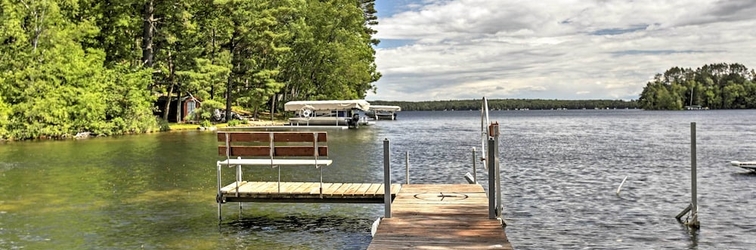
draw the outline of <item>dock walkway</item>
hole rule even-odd
[[[384,203],[384,184],[378,183],[322,183],[322,195],[320,192],[321,183],[317,182],[253,182],[241,181],[232,183],[220,189],[221,199],[227,202],[265,202],[288,203]],[[394,197],[401,188],[401,184],[391,184],[391,193]]]
[[[507,238],[500,219],[488,219],[488,199],[485,191],[480,184],[404,184],[392,203],[391,218],[385,218],[381,220],[373,239],[368,249],[514,249]]]

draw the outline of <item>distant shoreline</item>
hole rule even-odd
[[[549,110],[566,109],[571,110],[594,109],[639,109],[640,107],[636,100],[624,101],[626,100],[560,100],[554,99],[550,100],[546,99],[488,99],[488,107],[492,110]],[[385,105],[400,106],[403,111],[422,111],[445,110],[476,110],[481,108],[481,99],[470,99],[466,100],[419,101],[415,102],[405,101],[384,101],[380,100],[368,101],[373,105]]]

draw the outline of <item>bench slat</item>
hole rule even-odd
[[[326,133],[322,132],[316,132],[308,133],[301,132],[297,133],[274,133],[274,142],[314,142],[314,134],[317,134],[317,142],[327,142],[327,138]]]
[[[314,147],[310,146],[274,146],[274,157],[291,156],[314,157]],[[256,156],[261,157],[270,156],[270,146],[232,146],[230,148],[229,157],[246,156]],[[318,146],[318,155],[322,157],[328,157],[328,151],[327,146]],[[226,155],[226,145],[222,145],[218,147],[218,153],[221,157]]]
[[[230,142],[270,142],[270,135],[267,133],[260,133],[238,132],[218,132],[217,135],[218,142],[226,142],[226,135],[230,136]]]
[[[270,134],[272,133],[274,138],[274,142],[314,142],[314,138],[313,134],[317,134],[317,138],[318,142],[327,142],[327,137],[326,132],[249,132],[221,131],[217,133],[217,138],[218,142],[225,142],[227,134],[230,138],[230,142],[270,142]]]

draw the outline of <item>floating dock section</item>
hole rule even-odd
[[[322,183],[323,191],[321,195],[320,190],[321,183],[315,182],[252,182],[242,181],[238,183],[235,182],[221,188],[221,198],[227,202],[265,202],[288,203],[384,203],[384,184],[378,183]],[[393,198],[401,189],[401,184],[391,184],[391,194]]]

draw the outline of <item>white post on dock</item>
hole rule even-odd
[[[698,228],[700,225],[697,216],[698,216],[697,195],[697,160],[696,153],[697,149],[696,134],[696,123],[691,121],[691,196],[691,218],[688,223],[689,227]]]
[[[217,167],[217,190],[216,201],[218,204],[218,211],[219,224],[221,220],[222,222],[222,202],[221,183],[222,179],[221,178],[221,165],[219,161],[216,165]]]
[[[487,160],[489,180],[488,178],[488,188],[489,192],[488,195],[489,219],[496,219],[497,215],[496,206],[497,208],[496,199],[496,187],[497,177],[495,165],[495,161],[491,160]],[[493,149],[495,145],[495,140],[492,138],[488,138],[488,159],[494,159],[495,154]]]
[[[391,218],[391,186],[390,171],[391,173],[390,166],[390,154],[389,139],[385,138],[383,142],[384,158],[384,197],[385,213],[384,218]]]
[[[473,183],[477,184],[477,178],[476,161],[477,161],[476,156],[476,149],[474,146],[472,149],[472,160],[473,174],[472,172],[473,178]]]
[[[497,210],[497,218],[501,218],[503,207],[502,199],[501,182],[501,176],[499,156],[499,137],[500,133],[499,126],[498,122],[495,122],[490,125],[489,135],[493,136],[494,140],[494,146],[492,150],[494,154],[492,158],[488,158],[494,162],[495,169],[496,185],[497,207],[496,212]]]
[[[408,152],[407,150],[405,159],[406,167],[406,184],[410,184],[410,179],[409,166],[410,168],[409,161],[409,150]]]

